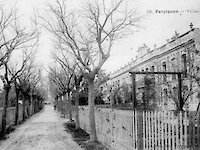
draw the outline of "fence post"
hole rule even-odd
[[[182,149],[183,147],[183,113],[184,112],[180,111],[180,117],[179,115],[180,119],[179,124],[180,122],[179,126],[180,124],[180,132],[179,130],[180,134],[180,145]]]
[[[132,102],[133,110],[135,108],[136,96],[136,80],[135,82],[136,74],[134,73],[132,73]]]
[[[161,124],[160,126],[162,119],[161,121],[162,117],[161,119],[161,114],[159,110],[157,113],[158,123],[158,127],[157,125],[158,129],[158,149],[162,148],[161,147]]]
[[[152,141],[151,134],[152,136],[151,127],[151,121],[150,117],[151,119],[150,111],[148,111],[148,127],[149,131],[148,129],[149,137],[149,144],[148,148],[152,148]]]
[[[138,111],[137,122],[137,132],[138,130],[137,135],[137,149],[139,150],[143,150],[143,125],[142,121],[143,121],[142,115],[142,111]]]
[[[154,135],[155,142],[155,149],[157,149],[158,145],[158,137],[157,139],[158,131],[158,120],[157,116],[158,112],[156,111],[154,111],[154,128],[155,136]]]
[[[187,111],[185,111],[184,114],[184,143],[185,147],[183,148],[187,148],[187,140],[188,136],[187,129],[188,131],[187,117]]]
[[[200,125],[200,115],[198,110],[197,115],[197,146],[200,147],[200,131],[199,133],[200,129],[199,131]]]
[[[144,132],[146,132],[145,128],[146,130],[145,126],[146,128],[145,123],[145,111],[142,112],[143,118],[142,117],[143,121],[143,145],[145,150],[146,146],[146,142],[145,144],[146,140],[146,133]]]
[[[179,73],[178,76],[178,95],[179,105],[179,109],[183,110],[181,109],[183,109],[184,101],[183,103],[182,92],[182,84],[181,73]]]
[[[171,112],[171,117],[172,131],[172,149],[174,150],[175,148],[175,127],[174,123],[175,119],[174,114],[175,113]]]
[[[152,136],[151,135],[152,141],[152,148],[155,149],[155,148],[154,145],[155,147],[155,143],[154,132],[155,134],[154,127],[154,113],[155,112],[151,111],[151,124]]]

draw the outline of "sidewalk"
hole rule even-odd
[[[28,120],[23,124],[19,126],[16,130],[8,135],[9,138],[4,141],[0,141],[0,149],[3,150],[84,150],[75,142],[74,142],[70,134],[66,132],[65,133],[65,129],[63,125],[68,120],[64,118],[60,118],[60,116],[57,112],[53,110],[53,106],[48,105],[50,106],[45,106],[44,111],[40,112],[40,113],[35,115]]]

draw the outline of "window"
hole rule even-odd
[[[171,61],[171,68],[174,69],[175,69],[175,64],[176,66],[175,62],[175,58],[172,58]]]
[[[152,74],[151,76],[153,80],[154,84],[155,82],[155,74]],[[155,67],[153,66],[152,65],[150,71],[153,72],[155,71]]]
[[[187,77],[187,63],[186,54],[183,54],[181,57],[182,64],[183,72],[184,72],[183,77]]]
[[[100,87],[100,90],[103,91],[103,87]]]
[[[152,73],[153,72],[155,71],[155,67],[153,65],[151,68]]]
[[[177,100],[178,98],[178,91],[177,87],[173,87],[173,96],[174,100]]]
[[[176,74],[172,74],[172,80],[176,80]]]
[[[166,62],[164,62],[162,63],[163,69],[163,70],[165,73],[167,69],[166,65]]]
[[[162,65],[163,70],[162,68],[163,72],[166,72],[167,70],[166,62],[163,62]],[[163,82],[166,82],[167,81],[167,77],[165,73],[163,76]]]
[[[168,101],[167,93],[168,95],[167,89],[164,89],[163,91],[164,101],[164,105],[167,105]]]
[[[171,67],[172,71],[173,71],[177,70],[175,68],[175,58],[172,58],[171,61]],[[176,75],[174,74],[172,74],[172,80],[176,80]]]
[[[183,86],[183,91],[185,92],[189,90],[187,85]]]

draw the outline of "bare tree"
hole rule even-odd
[[[66,68],[67,67],[61,64],[61,68],[58,69],[54,68],[50,68],[49,75],[49,80],[54,83],[54,84],[58,90],[60,94],[59,96],[64,96],[65,100],[67,103],[67,108],[69,119],[71,122],[72,120],[71,103],[71,94],[70,94],[74,86],[73,85],[73,74],[69,72],[70,71]]]
[[[5,96],[3,110],[2,128],[2,135],[6,134],[5,133],[6,121],[6,114],[7,110],[8,98],[9,92],[11,88],[11,84],[14,83],[15,83],[16,80],[21,74],[25,68],[26,64],[30,57],[30,56],[27,55],[27,56],[22,59],[22,63],[20,67],[16,69],[16,68],[14,69],[9,67],[9,63],[8,62],[4,63],[5,71],[5,73],[3,77],[2,76],[2,80],[4,84]],[[12,47],[11,47],[11,48],[15,49]],[[9,49],[8,46],[7,48]]]
[[[31,107],[35,107],[34,102],[32,101],[29,102],[29,105],[28,104],[27,97],[30,97],[30,94],[32,91],[33,93],[36,88],[37,90],[37,85],[40,85],[41,75],[41,70],[36,66],[34,66],[32,62],[25,68],[25,69],[19,77],[18,80],[19,81],[18,85],[19,91],[20,91],[22,95],[23,113],[23,120],[25,120],[28,114],[26,113],[35,113],[34,112],[34,110],[34,108],[30,108]],[[28,108],[29,106],[29,112],[28,112]],[[33,111],[33,112],[30,112],[31,111]]]
[[[77,59],[84,69],[84,76],[87,78],[89,86],[89,115],[90,137],[91,141],[97,141],[95,120],[94,105],[94,101],[95,97],[94,92],[95,85],[94,84],[94,80],[96,75],[109,57],[114,42],[127,36],[133,33],[133,29],[138,27],[138,23],[141,18],[137,16],[136,11],[128,8],[128,3],[122,0],[110,1],[108,2],[103,0],[99,1],[98,0],[86,2],[81,13],[83,15],[75,16],[79,12],[68,11],[67,4],[63,1],[57,0],[56,3],[58,5],[53,5],[49,4],[48,7],[50,10],[49,14],[49,18],[42,18],[46,23],[46,27],[55,37],[59,47],[66,50]]]
[[[2,66],[6,63],[7,63],[10,57],[10,55],[13,50],[14,49],[6,49],[6,45],[11,44],[14,39],[17,38],[17,35],[16,35],[12,37],[9,38],[11,39],[7,39],[6,40],[5,35],[9,33],[9,28],[10,30],[11,25],[14,21],[13,22],[14,18],[14,10],[11,10],[7,15],[2,7],[1,9],[0,7],[0,18],[1,16],[0,21],[0,42],[1,40],[0,45],[0,67]]]
[[[10,66],[9,73],[11,77],[16,77],[13,79],[14,87],[15,85],[16,100],[15,104],[16,108],[15,115],[15,124],[18,124],[18,117],[19,105],[19,101],[20,87],[20,83],[19,79],[21,75],[22,75],[25,70],[27,70],[30,65],[32,65],[34,54],[34,52],[32,50],[28,52],[27,48],[26,50],[23,51],[23,54],[21,62],[22,60],[22,65],[20,69],[18,68],[18,64],[15,62],[17,64]],[[18,76],[15,76],[15,74],[19,71]]]
[[[196,99],[195,94],[196,96],[199,92],[200,84],[200,79],[199,75],[200,71],[200,65],[198,61],[200,57],[200,50],[193,44],[195,43],[189,43],[185,48],[184,52],[181,57],[181,63],[177,63],[176,61],[171,61],[171,68],[173,71],[182,72],[183,72],[183,74],[181,78],[182,82],[182,98],[180,101],[178,98],[178,93],[177,78],[175,75],[169,76],[167,77],[168,81],[164,82],[165,89],[166,89],[165,93],[167,97],[168,98],[174,101],[176,108],[177,111],[183,111],[183,108],[187,102],[188,104],[190,99]],[[198,109],[200,105],[198,105],[197,107],[197,111]]]
[[[183,79],[185,79],[183,88],[183,95],[184,99],[183,104],[180,104],[180,107],[183,107],[185,103],[186,103],[188,99],[198,99],[198,95],[200,92],[200,64],[198,60],[200,59],[200,50],[198,44],[197,45],[195,41],[194,43],[188,45],[185,50],[185,55],[182,55],[182,69],[184,72]],[[199,98],[199,103],[197,107],[197,111],[198,111],[200,104],[200,100]],[[194,30],[193,27],[192,30]]]
[[[71,74],[73,78],[71,78],[73,81],[74,86],[75,90],[75,122],[77,130],[79,127],[80,129],[79,114],[79,107],[78,109],[79,103],[79,95],[81,83],[84,76],[83,75],[82,70],[76,61],[76,60],[70,62],[70,59],[68,58],[67,57],[64,53],[65,52],[61,50],[61,56],[59,56],[55,54],[54,53],[54,58],[60,65],[64,70],[67,70],[68,75],[69,73]]]
[[[11,88],[11,84],[17,79],[15,78],[18,78],[23,71],[25,67],[27,60],[28,62],[29,57],[25,57],[27,58],[24,58],[22,62],[21,67],[14,71],[14,70],[11,71],[9,67],[8,62],[4,64],[5,68],[5,74],[3,78],[2,76],[2,80],[4,84],[4,86],[5,96],[4,101],[2,122],[2,127],[1,132],[3,136],[5,134],[6,124],[6,118],[7,114],[6,111],[7,113],[8,100],[9,92]]]
[[[11,74],[9,74],[9,65],[8,63],[11,56],[14,50],[21,49],[29,47],[31,47],[35,44],[34,40],[38,37],[37,32],[37,30],[28,31],[23,27],[21,27],[18,23],[18,18],[15,10],[11,10],[7,16],[4,11],[5,10],[1,9],[0,28],[0,37],[1,43],[0,50],[0,67],[4,65],[5,70],[5,74],[1,78],[4,84],[5,95],[3,111],[2,125],[2,129],[1,132],[3,137],[5,133],[6,121],[6,112],[8,100],[9,91],[11,87],[11,83],[13,83],[16,78],[17,78],[24,68],[25,64],[27,60],[23,60],[23,62],[20,68]]]
[[[16,13],[16,10],[12,9],[11,10],[8,14],[7,16],[2,8],[0,10],[0,42],[0,67],[6,63],[8,62],[12,52],[17,49],[20,49],[26,47],[31,47],[36,43],[31,40],[36,39],[37,36],[38,38],[38,33],[39,33],[37,29],[34,29],[31,31],[30,32],[26,30],[27,29],[23,27],[18,24],[18,17]]]

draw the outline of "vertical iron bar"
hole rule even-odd
[[[135,108],[134,104],[136,100],[136,82],[135,78],[136,74],[134,73],[132,73],[132,100],[133,110]]]
[[[178,93],[179,107],[181,108],[183,104],[182,93],[182,86],[181,73],[176,74],[178,75]]]

